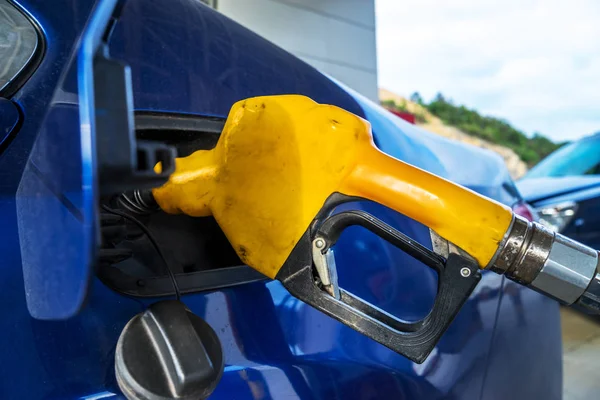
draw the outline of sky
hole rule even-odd
[[[539,132],[556,141],[574,140],[600,130],[600,0],[504,0],[500,1],[480,0],[376,0],[378,74],[379,86],[406,97],[417,90],[427,102],[439,92],[459,103],[478,110],[484,114],[502,118],[529,135]]]

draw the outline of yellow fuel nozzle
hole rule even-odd
[[[176,160],[176,169],[165,186],[153,190],[154,199],[165,212],[201,216],[213,215],[242,261],[269,277],[278,279],[292,295],[416,362],[424,361],[475,287],[481,275],[477,269],[485,267],[569,304],[576,302],[600,314],[600,277],[597,252],[534,223],[513,215],[509,208],[441,178],[384,154],[374,146],[368,122],[337,107],[318,104],[303,96],[287,95],[253,98],[236,103],[232,108],[219,141],[214,149],[195,153]],[[438,272],[438,293],[432,309],[424,320],[412,323],[395,319],[338,286],[332,247],[343,230],[350,225],[362,225]],[[372,200],[397,211],[431,228],[452,251],[432,252],[374,217],[361,211],[346,211],[332,215],[327,214],[340,198],[345,201],[360,198]]]
[[[252,98],[236,103],[232,108],[217,146],[210,151],[198,151],[187,157],[176,159],[176,171],[165,186],[153,190],[154,197],[162,209],[169,213],[183,213],[193,216],[213,215],[242,261],[270,277],[275,277],[292,250],[331,194],[336,193],[372,200],[382,204],[422,223],[472,256],[482,268],[488,265],[509,227],[513,216],[510,209],[439,177],[386,155],[375,147],[368,122],[335,106],[317,104],[305,96],[283,95]]]

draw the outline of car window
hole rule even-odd
[[[530,170],[526,178],[553,177],[592,175],[600,175],[600,134],[593,137],[587,138],[565,146],[556,151]]]

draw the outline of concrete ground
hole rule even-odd
[[[595,399],[600,398],[600,319],[594,320],[568,308],[561,308],[563,347],[564,383],[563,381],[564,400],[572,400]]]

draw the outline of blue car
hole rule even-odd
[[[562,147],[551,154],[528,172],[518,183],[518,188],[524,197],[537,211],[541,222],[545,224],[554,230],[596,249],[600,249],[600,132]]]
[[[337,105],[370,121],[376,143],[386,153],[461,184],[518,210],[524,205],[501,160],[487,152],[433,135],[405,122],[196,0],[60,0],[54,1],[0,0],[0,291],[2,295],[0,399],[124,399],[115,376],[115,348],[126,323],[158,301],[174,297],[169,277],[147,234],[126,219],[104,211],[109,207],[133,214],[147,226],[175,274],[186,306],[210,325],[218,337],[225,361],[223,375],[214,379],[211,399],[559,399],[562,395],[562,374],[560,324],[557,303],[492,273],[486,273],[426,362],[418,365],[289,295],[279,282],[267,280],[241,263],[213,219],[138,212],[131,190],[161,185],[167,177],[170,157],[214,146],[232,103],[253,96],[290,93],[306,95],[320,103]],[[340,285],[393,315],[413,322],[427,316],[437,292],[437,274],[403,252],[362,228],[352,227],[343,234],[335,248]],[[366,210],[431,249],[429,229],[377,204],[358,202],[344,207]],[[166,170],[157,174],[152,166],[162,160]]]

